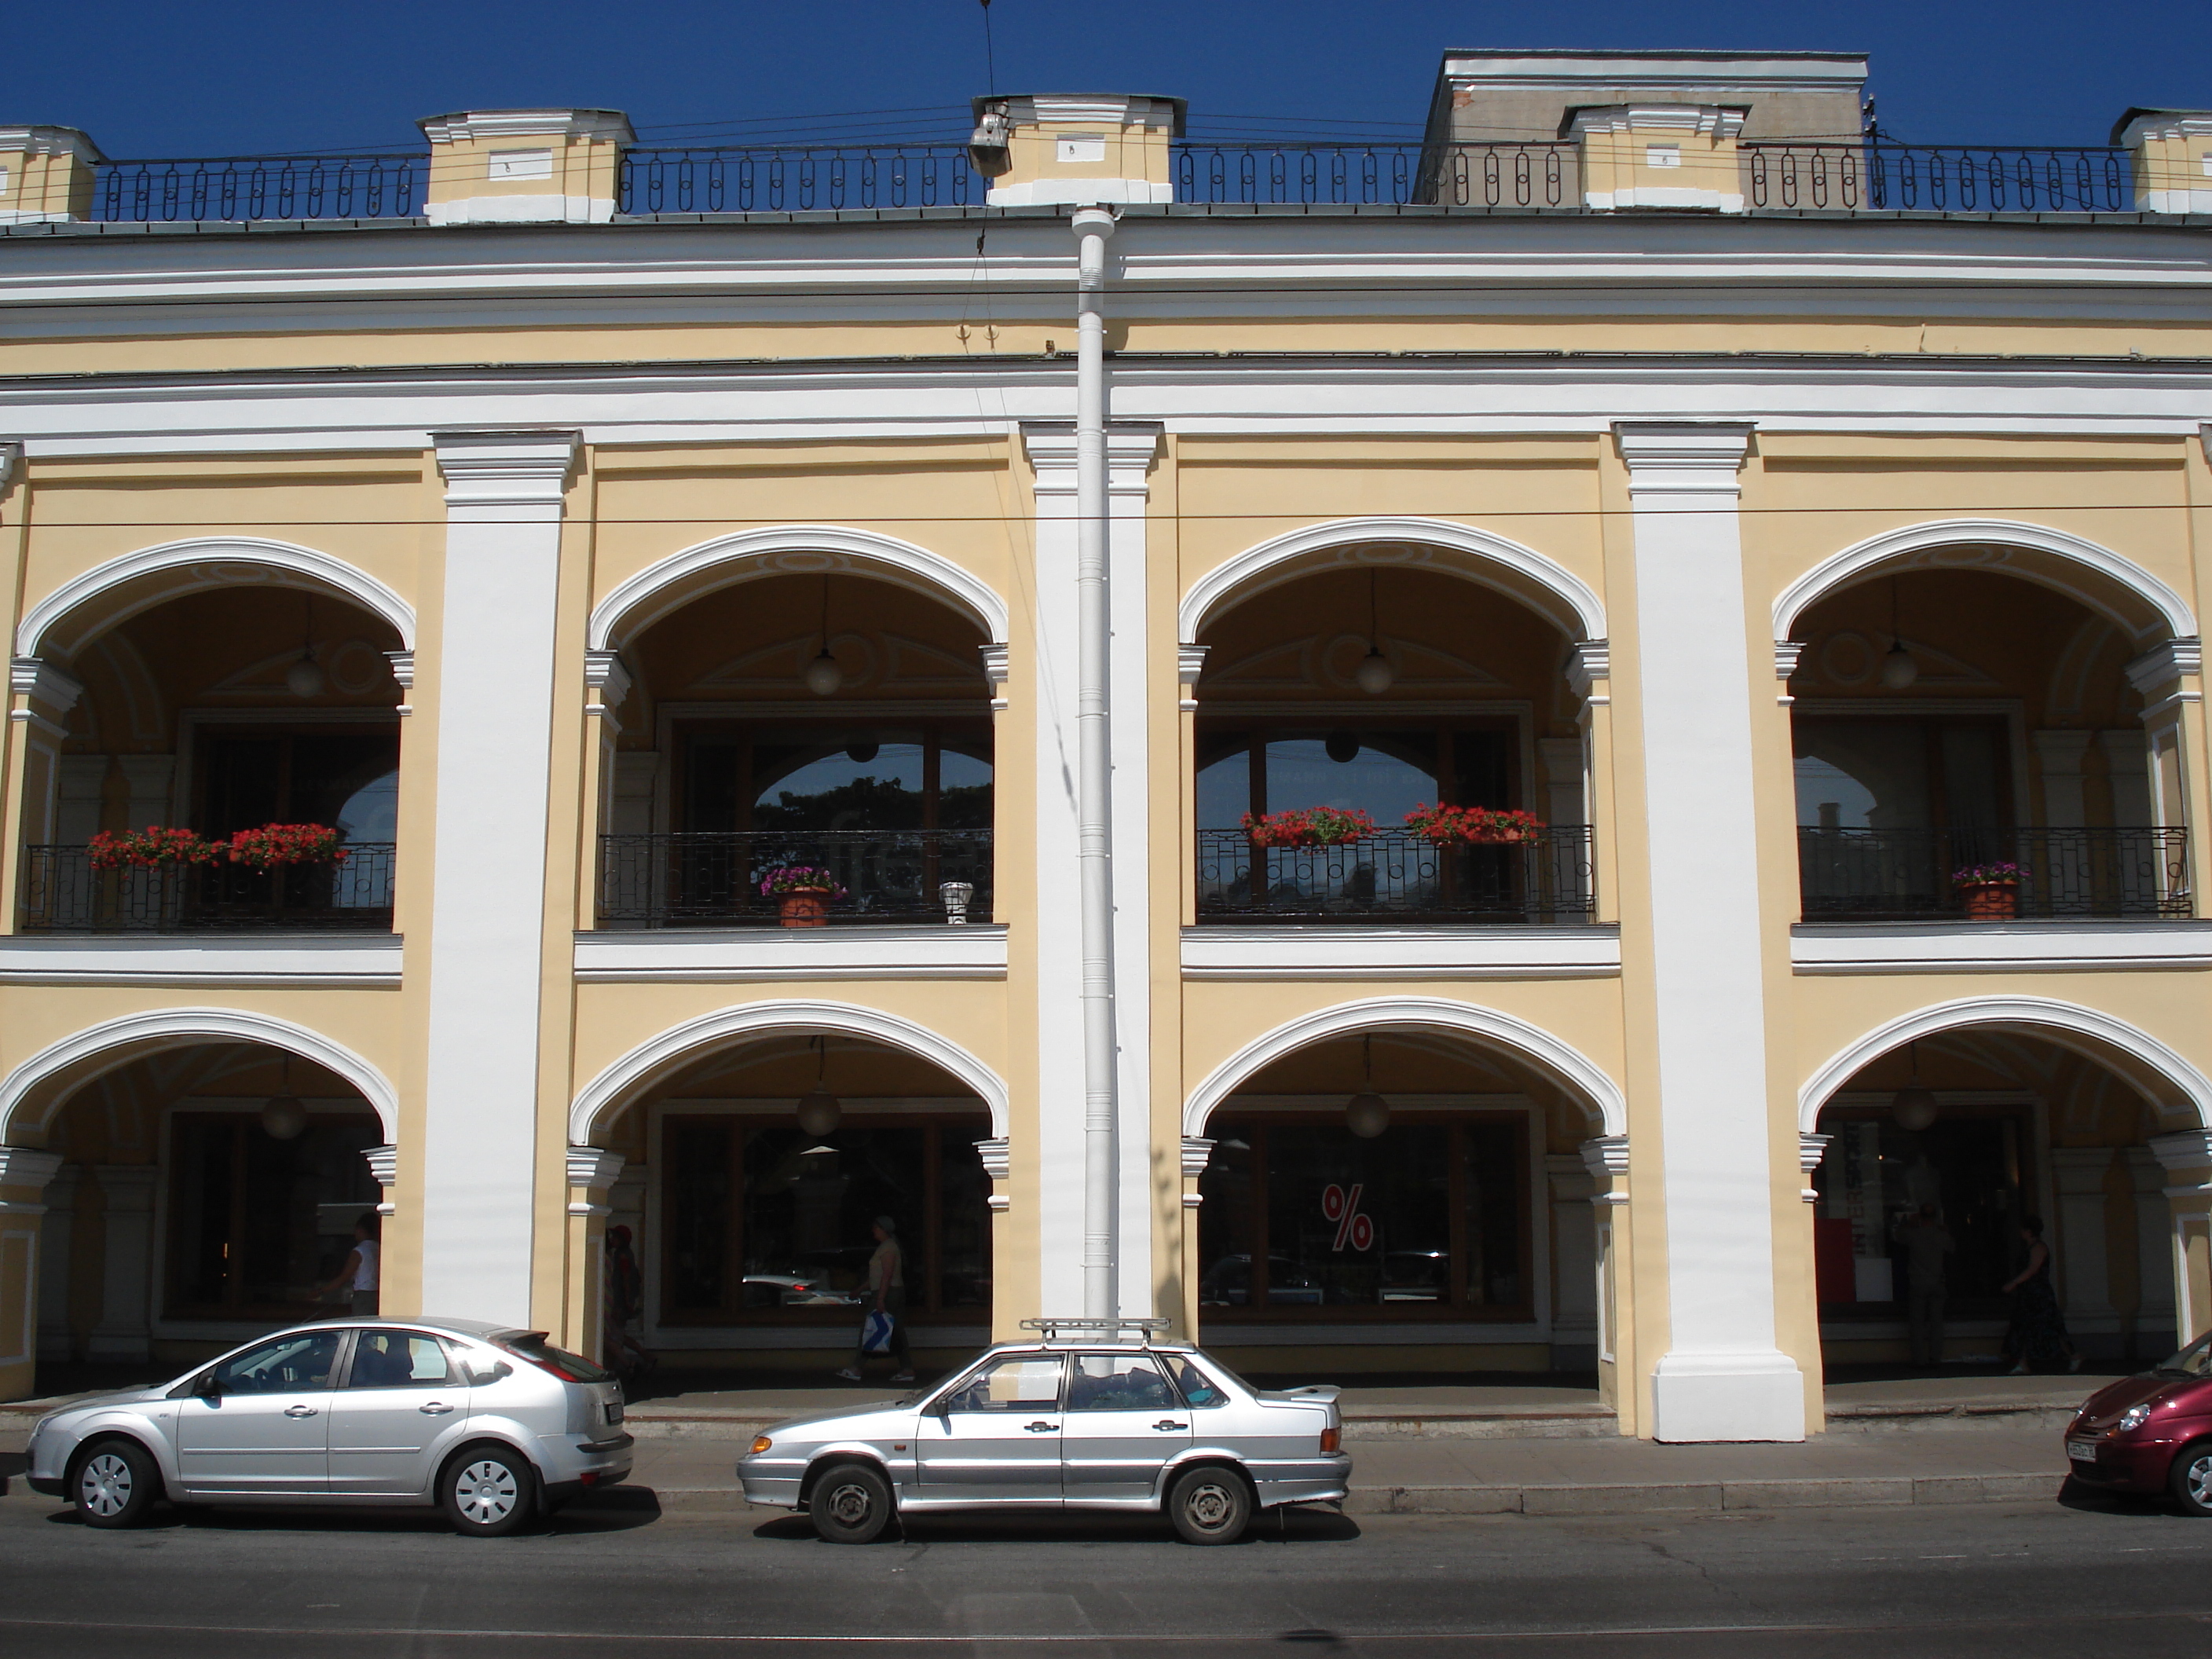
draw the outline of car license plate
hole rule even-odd
[[[605,1409],[605,1422],[611,1426],[621,1424],[624,1418],[624,1408],[623,1403],[619,1401],[606,1403]]]
[[[2094,1462],[2097,1457],[2097,1445],[2094,1441],[2070,1440],[2067,1443],[2067,1449],[2070,1459],[2076,1462]]]

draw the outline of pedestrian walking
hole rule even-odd
[[[348,1293],[350,1312],[357,1316],[375,1316],[380,1306],[380,1218],[374,1212],[361,1213],[354,1226],[355,1243],[336,1276],[318,1289],[318,1297],[334,1296],[343,1290]]]
[[[902,1249],[896,1235],[896,1218],[886,1214],[877,1217],[871,1230],[877,1245],[868,1264],[866,1289],[870,1316],[882,1314],[891,1322],[888,1349],[896,1363],[893,1382],[913,1382],[914,1374],[903,1316],[905,1299]],[[867,1345],[868,1319],[864,1318],[853,1363],[836,1374],[845,1380],[860,1382],[869,1352]]]
[[[2077,1372],[2082,1358],[2069,1339],[2050,1277],[2050,1250],[2043,1240],[2044,1224],[2039,1217],[2023,1216],[2019,1232],[2027,1249],[2026,1267],[2001,1287],[2013,1297],[2010,1322],[2004,1340],[2002,1355],[2014,1362],[2008,1375],[2026,1375],[2033,1369],[2056,1369],[2062,1361],[2069,1372]]]
[[[1947,1298],[1947,1259],[1955,1249],[1955,1243],[1942,1222],[1936,1204],[1923,1201],[1916,1213],[1899,1226],[1897,1238],[1905,1255],[1908,1279],[1908,1313],[1912,1364],[1924,1367],[1940,1366],[1942,1358],[1943,1321]]]

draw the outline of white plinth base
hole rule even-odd
[[[1794,1361],[1777,1351],[1765,1353],[1669,1353],[1661,1359],[1653,1376],[1654,1438],[1662,1442],[1800,1442],[1805,1438],[1804,1378]]]

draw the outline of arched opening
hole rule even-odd
[[[2185,916],[2193,912],[2175,678],[2194,665],[2167,647],[2163,616],[2104,569],[2042,550],[1976,543],[1936,543],[1871,559],[1806,603],[1790,620],[1796,660],[1790,684],[1804,918],[1809,921],[2025,917]]]
[[[212,556],[204,564],[159,561],[88,591],[39,624],[42,695],[59,720],[35,729],[25,781],[21,928],[33,933],[391,927],[407,640],[383,591],[356,574],[347,585],[319,572],[345,568],[315,555],[311,568]],[[314,826],[318,834],[256,835],[270,825]]]
[[[612,1353],[616,1324],[663,1361],[676,1387],[700,1388],[758,1374],[824,1374],[850,1362],[867,1304],[874,1223],[888,1216],[901,1250],[905,1321],[914,1357],[924,1369],[949,1363],[990,1339],[994,1277],[990,1176],[980,1144],[994,1148],[994,1109],[970,1081],[908,1048],[795,1012],[758,1029],[691,1047],[635,1071],[641,1079],[589,1112],[596,1142],[626,1160],[608,1196],[607,1231],[627,1227],[641,1271],[635,1308],[603,1307],[599,1327]]]
[[[35,1293],[39,1395],[144,1380],[150,1370],[179,1369],[261,1332],[362,1307],[341,1276],[364,1218],[375,1232],[392,1139],[379,1105],[337,1068],[267,1042],[174,1037],[125,1043],[134,1056],[70,1086],[66,1078],[112,1060],[117,1049],[95,1052],[56,1077],[60,1092],[20,1105],[11,1137],[42,1121],[46,1148],[63,1161],[45,1188]]]
[[[1267,1374],[1284,1346],[1327,1347],[1339,1369],[1369,1371],[1552,1373],[1585,1388],[1612,1354],[1600,1285],[1609,1276],[1609,1244],[1582,1146],[1607,1132],[1604,1109],[1530,1054],[1381,1003],[1316,1028],[1324,1033],[1291,1046],[1255,1045],[1260,1063],[1223,1089],[1196,1131],[1210,1146],[1199,1184],[1188,1298],[1206,1345],[1243,1369]]]
[[[940,923],[992,917],[993,740],[989,687],[979,648],[988,642],[967,607],[846,560],[790,556],[738,583],[705,587],[683,602],[640,607],[646,620],[620,646],[632,681],[611,762],[599,913],[602,927]]]
[[[2175,1264],[2202,1247],[2203,1204],[2170,1199],[2168,1166],[2203,1162],[2202,1138],[2174,1131],[2198,1121],[2194,1091],[2170,1074],[2180,1063],[2117,1021],[2057,1005],[2001,1006],[1992,999],[1904,1020],[1826,1068],[1806,1101],[1815,1282],[1825,1364],[1831,1380],[1990,1370],[2025,1359],[2035,1369],[2058,1370],[2067,1352],[2079,1352],[2086,1370],[2123,1371],[2163,1356],[2197,1333]],[[2046,1274],[2066,1345],[2008,1285],[2029,1266],[2028,1224],[2039,1225],[2051,1259]]]
[[[1469,555],[1387,543],[1334,548],[1257,570],[1244,586],[1219,594],[1195,634],[1206,654],[1196,687],[1195,821],[1198,921],[1558,922],[1587,918],[1593,908],[1583,700],[1568,683],[1574,615],[1526,583],[1490,579]]]

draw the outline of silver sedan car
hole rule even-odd
[[[895,1513],[988,1509],[1164,1510],[1182,1538],[1193,1543],[1229,1543],[1243,1533],[1256,1508],[1344,1499],[1351,1476],[1334,1385],[1279,1392],[1255,1390],[1203,1352],[1188,1344],[1046,1340],[997,1346],[944,1382],[898,1401],[778,1424],[757,1438],[737,1471],[750,1503],[807,1510],[825,1540],[864,1544],[881,1534]]]
[[[118,1528],[141,1521],[162,1498],[179,1504],[441,1506],[459,1532],[488,1537],[514,1531],[582,1490],[618,1483],[630,1472],[633,1440],[623,1430],[620,1383],[592,1362],[549,1345],[544,1334],[454,1319],[349,1319],[303,1326],[257,1340],[170,1383],[82,1400],[40,1420],[28,1443],[28,1482],[37,1492],[69,1498],[88,1524]]]

